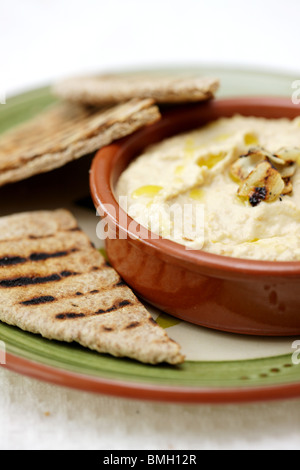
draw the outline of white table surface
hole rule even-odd
[[[18,375],[0,368],[1,398],[0,433],[0,449],[76,449],[99,450],[171,450],[272,449],[299,449],[300,435],[299,425],[300,417],[300,400],[256,404],[216,406],[200,405],[172,405],[148,403],[101,396],[67,389],[47,384]]]
[[[296,78],[300,78],[299,45],[299,22],[300,5],[298,0],[272,1],[253,0],[246,3],[235,0],[212,0],[208,2],[200,0],[142,0],[79,1],[51,0],[11,0],[0,4],[0,38],[1,50],[0,91],[9,95],[50,82],[61,77],[85,72],[177,64],[222,64],[288,71],[293,71]],[[300,449],[300,400],[241,405],[214,406],[202,405],[173,405],[134,401],[91,394],[55,386],[13,373],[0,366],[1,411],[0,416],[0,449],[150,449],[188,450],[194,449]]]

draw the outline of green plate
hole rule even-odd
[[[209,402],[216,403],[277,399],[300,396],[300,370],[296,345],[297,338],[267,338],[242,336],[214,331],[180,321],[148,306],[153,316],[162,327],[167,329],[169,336],[180,343],[186,356],[186,362],[177,368],[165,365],[152,366],[125,359],[121,359],[99,354],[76,345],[51,341],[4,324],[0,322],[0,363],[5,362],[3,366],[20,373],[61,385],[93,392],[138,399],[193,403]],[[0,189],[0,216],[23,211],[65,207],[73,212],[82,227],[102,251],[103,246],[96,236],[97,216],[89,195],[88,175],[92,157],[90,156],[69,164],[62,168]],[[223,84],[217,96],[257,95],[292,96],[292,83],[297,77],[281,74],[257,71],[195,67],[181,70],[218,76]],[[48,88],[42,88],[9,99],[6,105],[0,105],[0,133],[36,114],[55,101]],[[152,74],[162,70],[151,70]]]

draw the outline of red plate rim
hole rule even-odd
[[[6,363],[2,366],[11,371],[52,384],[83,391],[122,398],[156,402],[165,402],[183,404],[233,404],[300,398],[300,382],[280,385],[258,387],[226,388],[222,389],[218,388],[206,388],[155,386],[146,384],[94,377],[60,369],[39,363],[7,353],[6,356]]]

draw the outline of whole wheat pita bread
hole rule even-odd
[[[55,104],[33,119],[0,136],[0,186],[13,182],[25,179],[31,176],[49,171],[62,166],[71,161],[93,152],[135,131],[146,124],[150,124],[160,119],[160,113],[157,107],[153,105],[153,100],[135,100],[109,108],[101,109],[92,109],[79,105],[64,103]]]
[[[11,215],[0,219],[0,320],[9,324],[50,339],[69,342],[78,342],[83,346],[102,353],[106,353],[119,357],[128,357],[146,363],[155,364],[163,362],[178,364],[184,361],[179,345],[169,338],[164,330],[156,324],[151,315],[139,301],[128,286],[123,282],[115,270],[108,265],[104,258],[92,244],[87,236],[78,228],[76,220],[68,211],[61,209],[56,211],[41,211]]]
[[[122,102],[134,98],[150,98],[159,103],[173,103],[194,102],[208,100],[214,96],[219,87],[219,80],[215,78],[205,77],[190,77],[178,76],[174,75],[153,76],[147,75],[113,75],[93,76],[68,78],[59,82],[53,86],[53,92],[58,96],[69,101],[94,105],[104,105]]]

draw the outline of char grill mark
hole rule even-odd
[[[78,291],[74,294],[69,296],[65,296],[56,298],[52,296],[46,296],[35,297],[19,303],[21,304],[19,305],[32,306],[57,301],[75,298],[78,297],[91,294],[94,295],[102,291],[97,289],[88,292],[84,294],[83,293]],[[119,306],[121,307],[127,305],[131,304],[130,303],[129,301],[122,301],[124,302],[120,302]],[[114,287],[108,287],[108,290],[112,289]],[[66,278],[66,274],[64,273],[64,274]],[[73,273],[74,275],[77,273]]]
[[[265,200],[267,195],[267,191],[266,187],[256,187],[252,195],[250,196],[249,201],[252,207],[254,207],[258,205],[261,201]]]
[[[59,281],[61,278],[61,276],[57,274],[51,274],[53,275],[42,277],[19,277],[11,279],[0,280],[0,287],[4,288],[21,287],[32,285],[43,284],[45,283]]]
[[[124,307],[132,304],[131,303],[131,302],[127,300],[123,300],[125,301],[121,301],[118,305],[119,308]]]
[[[16,256],[6,256],[1,258],[0,259],[0,265],[1,267],[6,266],[11,266],[19,264],[26,262],[27,259],[22,257]]]
[[[93,315],[109,313],[117,310],[123,307],[130,305],[132,305],[132,302],[125,300],[120,302],[116,302],[113,306],[105,310],[100,309],[95,313],[72,313],[74,312],[66,313],[61,313],[56,315],[55,318],[61,320],[81,318]],[[133,322],[132,324],[127,327],[128,328],[132,328],[138,326],[138,322]]]
[[[107,309],[103,310],[104,309],[100,309],[95,313],[98,314],[103,314],[112,312],[117,310],[123,307],[128,306],[133,304],[129,301],[127,300],[123,300],[125,301],[117,302],[111,307]]]
[[[49,303],[54,302],[56,299],[52,296],[39,296],[41,297],[36,297],[20,303],[22,305],[27,306],[31,306]]]
[[[1,258],[0,259],[0,267],[15,266],[13,265],[23,264],[28,261],[35,262],[43,261],[54,258],[58,258],[66,256],[77,251],[79,251],[75,248],[65,251],[60,251],[52,253],[47,253],[43,252],[37,253],[33,253],[28,257],[27,258],[19,256],[5,256]]]
[[[72,250],[56,252],[52,253],[33,253],[29,258],[30,261],[39,262],[37,261],[42,261],[53,258],[57,258],[66,256],[70,253],[77,251],[76,249],[72,249]]]
[[[58,274],[56,273],[48,276],[42,277],[38,276],[34,277],[20,277],[9,279],[4,279],[0,280],[0,288],[6,288],[23,287],[31,285],[45,284],[51,282],[55,282],[67,277],[72,276],[78,275],[79,273],[64,271]]]
[[[109,313],[116,310],[117,308],[117,306],[114,306],[110,307],[111,308],[105,310],[101,309],[100,309],[95,313],[98,314],[102,314]]]
[[[70,313],[65,313],[57,314],[56,317],[58,319],[64,320],[65,319],[73,319],[85,317],[85,315],[86,314],[82,313],[68,312]]]
[[[133,322],[128,325],[127,325],[125,329],[132,329],[138,327],[140,324],[140,322],[139,322],[135,321],[137,322]]]
[[[60,274],[60,275],[62,278],[66,278],[74,275],[76,275],[79,273],[68,271],[62,271]]]

